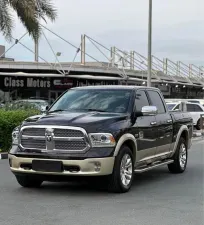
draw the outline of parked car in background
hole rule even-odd
[[[27,107],[31,108],[30,107],[38,110],[42,112],[46,111],[47,106],[49,106],[49,105],[48,101],[40,99],[20,99],[22,100],[18,100],[11,102],[13,103],[10,103],[8,107],[12,109],[26,109]]]
[[[204,114],[204,106],[198,103],[184,102],[186,105],[186,111],[189,112],[193,119],[193,123],[197,130],[200,130],[201,128],[201,124],[200,115],[203,114]],[[170,111],[179,111],[181,108],[181,103],[180,101],[178,102],[169,102],[168,101],[167,106],[169,110]]]
[[[170,173],[183,173],[186,169],[188,157],[188,149],[190,148],[193,129],[193,122],[191,116],[186,112],[169,112],[166,105],[160,89],[132,86],[110,86],[94,86],[74,88],[70,89],[61,96],[49,109],[46,113],[28,118],[21,125],[14,129],[12,136],[12,147],[9,153],[9,162],[11,170],[14,174],[19,184],[24,187],[39,187],[45,181],[59,181],[72,177],[85,178],[90,176],[102,179],[102,183],[115,192],[126,192],[130,189],[133,182],[134,173],[142,173],[160,166],[167,165]]]
[[[167,103],[178,102],[180,101],[185,102],[197,103],[202,105],[203,107],[204,105],[204,99],[165,99],[166,104]]]
[[[204,99],[188,99],[188,102],[202,104],[200,105],[204,106]]]

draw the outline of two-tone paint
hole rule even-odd
[[[193,129],[192,119],[188,113],[172,112],[168,111],[162,95],[158,89],[142,87],[120,86],[111,86],[110,89],[131,89],[132,92],[127,113],[85,112],[60,112],[35,116],[29,118],[22,123],[21,130],[28,126],[54,127],[61,126],[69,126],[82,128],[88,137],[88,133],[111,133],[114,137],[116,141],[116,146],[112,147],[94,148],[90,146],[85,152],[67,152],[62,154],[61,152],[47,152],[45,151],[41,152],[37,149],[30,150],[24,149],[19,145],[13,145],[9,154],[11,170],[15,173],[35,173],[35,171],[27,171],[20,168],[21,162],[26,163],[32,163],[32,159],[51,160],[61,160],[65,165],[76,164],[85,169],[74,174],[75,175],[107,175],[111,173],[114,165],[114,160],[117,156],[123,145],[128,145],[133,152],[134,157],[135,169],[141,166],[147,165],[160,159],[171,159],[175,152],[180,138],[181,136],[185,138],[187,147],[190,148]],[[148,95],[148,90],[153,90],[159,93],[160,96],[165,107],[165,112],[164,113],[151,116],[146,116],[135,114],[135,98],[138,91],[144,90]],[[90,161],[92,162],[97,161],[101,162],[107,169],[101,168],[102,173],[93,171],[85,172],[90,165]],[[72,173],[67,173],[57,175],[73,175]],[[100,90],[101,87],[91,87],[92,88],[98,88]],[[152,105],[150,99],[148,105]],[[40,172],[40,174],[47,174],[43,172]]]

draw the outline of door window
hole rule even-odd
[[[200,106],[192,104],[187,104],[187,111],[190,112],[202,112],[203,111]]]
[[[157,107],[158,111],[159,114],[164,113],[166,112],[163,102],[158,92],[154,91],[148,91],[149,96],[151,100],[152,105]]]
[[[173,109],[175,110],[179,110],[180,108],[180,104],[179,104]]]
[[[202,112],[203,111],[199,105],[194,105],[195,112]]]
[[[136,97],[135,101],[136,111],[141,112],[142,108],[142,107],[147,106],[149,106],[149,102],[145,91],[141,90],[138,90],[136,93]]]

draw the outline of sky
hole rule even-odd
[[[85,34],[107,47],[115,46],[119,49],[129,51],[133,50],[147,57],[148,18],[148,0],[67,0],[55,0],[54,3],[58,11],[58,17],[55,23],[48,22],[47,27],[62,37],[76,46],[79,46],[81,41],[81,34]],[[204,65],[204,0],[153,0],[153,14],[152,37],[152,54],[161,59],[168,58],[174,61],[182,61],[187,64],[191,63],[200,66]],[[66,43],[56,36],[45,30],[45,34],[55,52],[61,52],[60,61],[72,61],[76,53],[76,49]],[[6,53],[6,57],[13,57],[17,60],[32,61],[35,56],[19,44]],[[110,52],[100,47],[106,56],[103,56],[87,38],[86,41],[86,52],[99,61],[106,61],[106,57],[110,55]],[[55,57],[43,35],[40,41],[40,56],[47,61],[54,61]],[[15,38],[21,37],[26,31],[16,18],[13,34]],[[27,36],[22,39],[22,43],[33,50],[34,46],[31,38]],[[6,45],[7,50],[12,43],[7,43],[0,33],[0,45]],[[80,61],[80,52],[77,56],[76,61]],[[87,57],[87,61],[94,61]]]

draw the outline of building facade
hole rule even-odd
[[[18,62],[0,61],[0,101],[5,102],[18,99],[37,98],[42,98],[47,99],[51,102],[69,88],[90,85],[115,85],[119,84],[126,85],[131,85],[146,86],[147,74],[142,71],[135,71],[125,70],[126,78],[121,75],[119,69],[115,68],[105,68],[101,65],[88,64],[84,65],[75,64],[71,66],[70,63],[63,63],[60,65],[55,66],[40,62],[36,63],[32,62]],[[183,77],[172,77],[164,74],[158,71],[157,75],[153,74],[152,79],[152,86],[159,88],[162,92],[165,98],[204,98],[204,84],[202,80],[191,79]]]

